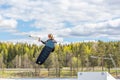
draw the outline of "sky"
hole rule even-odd
[[[37,43],[37,40],[32,38],[28,37],[28,35],[33,35],[31,36],[39,37],[43,40],[46,40],[49,33],[52,33],[57,41],[63,43],[75,42],[84,41],[94,41],[98,40],[107,41],[111,41],[120,40],[120,0],[0,0],[0,42],[4,42],[8,41],[13,42],[20,42]]]

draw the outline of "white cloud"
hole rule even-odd
[[[51,23],[52,20],[53,22],[53,24],[57,24],[63,21],[66,20],[75,24],[77,24],[81,21],[88,21],[90,20],[95,21],[96,18],[96,21],[110,19],[114,17],[115,16],[120,16],[115,14],[117,13],[112,13],[117,10],[112,10],[111,12],[110,6],[112,5],[108,5],[107,2],[101,0],[93,1],[95,0],[88,1],[90,0],[61,0],[49,1],[37,0],[33,1],[29,0],[22,0],[18,1],[14,0],[9,0],[9,2],[8,4],[12,6],[10,9],[4,10],[2,14],[5,16],[10,17],[17,19],[28,20],[32,19],[36,19],[40,22],[43,23],[41,22],[47,23]],[[38,27],[42,26],[40,25],[36,26]],[[118,4],[117,2],[116,4]],[[56,23],[57,21],[58,23]]]
[[[119,34],[120,19],[113,19],[119,17],[120,17],[120,8],[119,10],[120,4],[119,6],[120,2],[119,0],[50,0],[52,1],[46,0],[2,0],[0,3],[2,5],[8,5],[11,7],[3,9],[1,7],[0,10],[0,15],[3,17],[1,18],[0,16],[0,21],[3,18],[11,18],[8,20],[4,19],[0,25],[0,27],[6,26],[8,29],[8,27],[15,28],[17,24],[16,20],[21,20],[26,21],[35,20],[35,23],[31,25],[36,28],[42,30],[38,32],[31,31],[27,33],[35,35],[40,36],[45,39],[47,39],[43,37],[45,36],[49,33],[53,33],[53,34],[57,35],[58,39],[63,40],[63,38],[68,37],[74,37],[74,36],[78,37],[83,36],[81,37],[86,37],[90,36],[91,38],[95,36],[96,35],[97,37],[106,36],[110,38],[111,35],[119,35],[120,33]],[[68,22],[73,25],[71,26],[68,25],[66,28],[66,22]],[[21,34],[23,35],[26,34],[26,33]],[[17,36],[19,33],[18,31]]]
[[[16,28],[17,24],[17,21],[13,19],[0,19],[0,28],[6,28],[11,29],[12,28]]]
[[[27,43],[32,44],[43,45],[41,43],[36,40],[32,39],[10,39],[12,40],[0,41],[3,42],[11,42],[15,44],[18,43]]]
[[[78,21],[77,22],[81,20],[87,21],[88,20],[94,20],[94,18],[99,18],[96,20],[101,20],[104,19],[104,15],[103,14],[103,18],[101,13],[106,12],[102,11],[105,6],[97,5],[90,4],[87,2],[79,0],[59,0],[61,1],[55,0],[55,2],[50,1],[52,2],[38,0],[34,1],[25,0],[15,1],[17,0],[12,0],[8,3],[14,7],[9,8],[11,9],[5,10],[6,13],[3,15],[10,17],[12,17],[16,19],[30,20],[31,19],[38,19],[42,21],[45,20],[45,21],[48,20],[54,20],[54,21],[59,18],[63,18],[60,21],[62,20],[62,22],[64,17],[64,20],[69,20],[70,22],[74,22]],[[106,19],[113,17],[109,14],[110,16],[109,15]],[[47,15],[42,15],[45,13]],[[57,21],[59,22],[58,19]],[[107,12],[106,14],[108,14]],[[54,18],[53,16],[54,14]],[[52,18],[49,18],[50,17]],[[102,16],[102,19],[101,18]]]
[[[120,31],[119,33],[120,25],[120,19],[119,18],[117,19],[109,20],[104,22],[103,20],[103,22],[95,23],[88,23],[81,25],[77,25],[79,26],[74,27],[71,29],[71,33],[70,34],[74,35],[72,36],[83,37],[87,37],[85,36],[93,38],[96,37],[104,37],[105,36],[110,39],[113,39],[113,36],[115,40],[115,38],[118,39],[120,38],[114,36],[120,36]]]
[[[108,21],[108,24],[112,26],[110,27],[119,27],[120,25],[120,19],[114,19],[116,20],[112,20]]]

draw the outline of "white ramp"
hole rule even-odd
[[[111,76],[108,72],[78,72],[78,80],[117,80],[115,78]]]

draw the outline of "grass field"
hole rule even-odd
[[[0,78],[40,78],[38,77],[43,78],[57,78],[55,77],[60,78],[77,78],[77,72],[81,72],[80,70],[81,70],[80,68],[79,71],[75,70],[77,69],[71,71],[69,68],[64,68],[59,70],[53,69],[48,69],[50,70],[43,68],[39,68],[37,69],[0,69]],[[112,69],[111,69],[110,73],[115,77],[117,76],[118,78],[120,74],[120,70],[117,70],[117,74],[116,75],[116,70]],[[101,71],[99,68],[94,71],[97,72],[95,71],[100,72],[101,72]],[[83,71],[86,72],[86,70]],[[106,71],[108,70],[103,70]]]

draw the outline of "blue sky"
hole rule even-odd
[[[52,33],[57,41],[66,43],[69,42],[88,41],[100,40],[107,41],[116,40],[120,40],[120,8],[120,0],[0,0],[0,41],[20,42],[36,43],[37,41],[33,39],[28,37],[28,35],[32,35],[36,37],[41,37],[41,39],[46,40],[47,38],[47,34]]]

